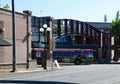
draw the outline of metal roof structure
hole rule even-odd
[[[85,22],[99,29],[109,29],[111,25],[111,23],[99,22]]]

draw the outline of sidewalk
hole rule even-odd
[[[16,71],[14,72],[12,72],[12,69],[0,69],[0,75],[4,75],[18,73],[24,73],[31,72],[35,72],[40,71],[38,72],[43,71],[55,70],[59,70],[71,65],[72,66],[71,64],[60,64],[60,68],[55,67],[57,66],[53,67],[53,69],[51,68],[46,69],[48,70],[44,70],[43,67],[39,66],[35,68],[27,68],[29,69],[25,68],[16,68]]]
[[[35,72],[46,71],[53,70],[57,70],[68,69],[80,66],[88,66],[86,65],[76,65],[73,63],[59,63],[60,67],[59,69],[56,65],[54,67],[50,69],[44,70],[43,67],[39,66],[35,68],[28,68],[30,69],[25,68],[21,68],[17,69],[16,67],[16,72],[12,72],[12,69],[0,69],[0,75],[14,74],[17,73],[22,73]]]
[[[45,70],[41,67],[42,68],[29,68],[31,69],[24,68],[16,69],[16,71],[14,72],[12,72],[12,69],[1,69],[0,71],[0,75],[12,74],[17,73],[23,73],[30,72],[43,71],[47,71]]]

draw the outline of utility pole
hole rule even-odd
[[[12,0],[12,26],[13,38],[13,71],[11,72],[15,72],[16,70],[16,34],[15,21],[15,12],[14,7],[15,9],[14,4],[14,0]]]

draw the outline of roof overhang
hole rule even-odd
[[[7,41],[2,39],[1,37],[0,40],[0,46],[11,46],[12,44]]]

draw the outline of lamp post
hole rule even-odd
[[[102,59],[103,61],[102,56],[103,54],[102,53],[103,41],[103,32],[105,31],[101,30],[100,37],[100,48],[98,49],[99,53],[99,63],[102,63]]]
[[[31,45],[30,41],[31,41],[30,37],[31,33],[30,34],[31,30],[30,23],[31,19],[30,21],[32,12],[33,11],[25,10],[22,12],[25,13],[27,17],[27,64],[26,68],[29,68],[29,63],[31,56],[31,52],[30,54],[31,50],[30,48],[31,48],[30,44]]]
[[[46,32],[51,31],[51,28],[46,25],[48,24],[44,24],[43,27],[44,28],[40,28],[40,32],[43,33],[44,37],[44,42],[40,42],[44,44],[44,67],[43,65],[44,69],[47,69],[47,51],[48,47],[47,49],[48,45],[48,39],[47,41],[48,37],[47,38],[48,34],[47,36],[48,33]]]
[[[111,58],[111,54],[110,53],[111,51],[110,42],[111,44],[110,40],[111,36],[110,35],[110,31],[108,31],[106,32],[107,36],[107,63],[110,63]]]

